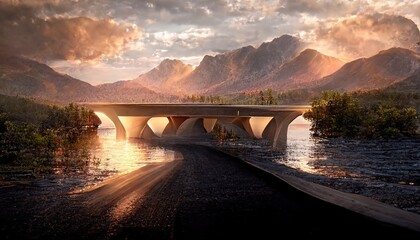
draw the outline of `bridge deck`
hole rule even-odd
[[[117,115],[122,116],[193,116],[198,117],[213,116],[217,117],[228,116],[272,116],[277,115],[283,112],[304,112],[311,108],[307,105],[227,105],[197,104],[157,104],[113,103],[92,103],[83,105],[87,107],[99,112],[101,111],[114,110]]]

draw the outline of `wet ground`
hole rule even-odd
[[[3,239],[139,239],[185,239],[256,238],[261,239],[282,238],[286,236],[305,237],[321,237],[325,239],[335,239],[344,235],[349,238],[362,236],[407,239],[419,239],[420,234],[379,222],[313,198],[292,188],[275,178],[266,175],[249,167],[240,160],[205,146],[190,144],[171,144],[164,146],[175,153],[173,161],[153,163],[127,174],[110,178],[99,185],[78,191],[69,191],[68,187],[36,181],[31,184],[0,188],[0,233]]]

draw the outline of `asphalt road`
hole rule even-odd
[[[288,239],[311,237],[319,237],[323,239],[382,237],[404,239],[420,239],[420,233],[385,224],[319,200],[297,190],[277,179],[250,167],[239,160],[207,147],[196,145],[185,144],[169,146],[178,153],[178,159],[170,163],[150,165],[128,174],[110,179],[99,186],[79,193],[55,192],[43,189],[39,186],[22,186],[0,189],[0,236],[4,239],[176,239]]]

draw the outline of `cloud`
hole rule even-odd
[[[316,44],[314,43],[318,49],[327,53],[349,59],[372,56],[382,50],[394,47],[401,47],[416,50],[417,48],[416,44],[420,39],[420,33],[418,27],[413,21],[402,16],[375,13],[377,14],[358,15],[347,19],[334,22],[325,22],[319,25],[318,28],[314,31]]]
[[[361,0],[350,1],[338,0],[331,1],[327,0],[327,1],[320,0],[316,1],[312,0],[281,0],[277,9],[278,12],[287,15],[303,14],[307,14],[324,17],[331,16],[342,16],[351,12],[357,11],[367,5],[361,4]]]
[[[153,33],[149,35],[153,44],[158,45],[163,45],[167,47],[170,47],[176,44],[183,47],[190,48],[198,47],[197,46],[201,40],[205,39],[214,35],[212,29],[208,28],[190,28],[178,33],[174,32],[162,31]]]
[[[413,39],[419,42],[417,27],[409,19],[420,25],[420,5],[417,0],[315,0],[193,0],[123,0],[0,0],[0,48],[9,50],[32,57],[49,60],[56,59],[76,59],[71,66],[56,68],[87,81],[98,82],[129,78],[126,72],[131,72],[133,78],[142,72],[148,71],[165,58],[183,59],[193,65],[197,65],[205,54],[213,55],[249,45],[257,47],[264,41],[269,41],[284,34],[291,34],[313,43],[312,47],[332,56],[338,56],[344,60],[352,60],[358,57],[372,55],[381,50],[394,46],[410,47]],[[89,62],[95,65],[78,65],[79,60],[98,60]],[[134,26],[141,26],[141,30]]]
[[[96,60],[102,57],[111,57],[117,55],[127,48],[128,44],[139,38],[141,32],[134,24],[119,24],[111,20],[105,19],[95,19],[87,17],[50,17],[42,18],[37,15],[37,7],[25,5],[12,5],[0,3],[0,47],[1,50],[42,60],[62,59],[65,60]]]
[[[88,82],[93,85],[98,85],[104,83],[108,83],[117,81],[122,80],[130,80],[134,78],[140,74],[144,69],[139,67],[129,66],[126,67],[116,66],[113,64],[102,62],[84,62],[63,60],[48,62],[48,65],[54,69],[59,72],[64,73],[76,78],[80,79],[84,79]],[[148,61],[148,59],[142,59],[141,61],[147,64],[147,69],[151,69],[160,63],[156,61]]]

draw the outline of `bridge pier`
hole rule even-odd
[[[301,113],[295,112],[286,112],[279,115],[278,115],[274,117],[275,123],[276,128],[274,134],[271,134],[272,140],[271,140],[273,144],[272,143],[273,148],[278,149],[285,148],[287,145],[287,137],[288,127],[291,122],[299,116],[301,115]]]
[[[211,132],[213,129],[215,125],[218,120],[217,118],[203,118],[203,125],[207,133]]]
[[[106,115],[113,123],[115,127],[116,131],[116,139],[119,140],[125,140],[126,138],[126,130],[124,126],[120,120],[118,115],[115,112],[115,111],[107,109],[101,109],[101,111],[97,111]]]
[[[188,119],[188,117],[168,117],[169,122],[163,132],[163,136],[168,135],[172,135],[174,136],[178,130],[178,129],[184,121]]]
[[[150,117],[140,117],[124,116],[120,116],[117,118],[119,118],[126,131],[126,137],[131,138],[140,138],[143,131]]]

